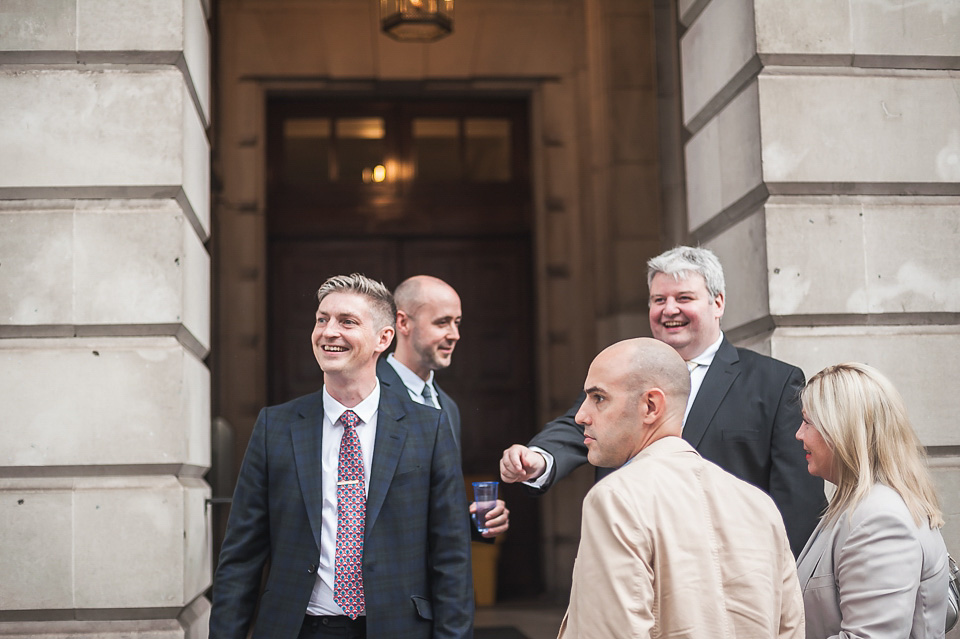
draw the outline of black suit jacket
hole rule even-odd
[[[394,368],[386,360],[385,355],[377,362],[377,375],[383,387],[395,393],[406,402],[420,406],[423,406],[411,398],[408,390]],[[460,452],[461,448],[461,425],[459,408],[455,401],[434,381],[434,386],[437,390],[441,409],[450,425],[453,437]],[[483,537],[473,524],[472,519],[468,519],[472,540],[491,544],[495,542],[494,538]]]
[[[382,389],[367,504],[362,567],[369,637],[401,637],[411,639],[467,638],[472,636],[473,596],[465,497],[458,453],[445,418],[439,411],[401,401],[393,392]],[[241,468],[214,583],[210,621],[210,638],[245,639],[256,607],[263,568],[270,561],[253,636],[296,639],[315,583],[321,544],[335,544],[335,540],[321,539],[321,450],[323,407],[321,391],[264,410],[260,413]]]
[[[799,368],[749,350],[737,348],[724,338],[698,392],[685,423],[682,436],[705,458],[770,494],[782,514],[793,553],[799,555],[826,505],[822,480],[807,473],[803,447],[794,437],[801,421],[798,394],[804,383],[803,373]],[[583,442],[583,427],[575,423],[574,418],[585,397],[582,392],[575,405],[564,415],[549,423],[527,445],[541,447],[554,456],[555,464],[552,474],[540,490],[530,489],[536,494],[542,494],[556,481],[587,461],[587,449]],[[598,479],[615,469],[598,469]]]

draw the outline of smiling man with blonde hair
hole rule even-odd
[[[378,358],[394,339],[394,298],[382,284],[357,273],[331,277],[320,288],[311,345],[323,377],[323,386],[315,392],[260,411],[241,468],[213,586],[209,631],[210,639],[276,638],[301,639],[405,637],[410,639],[465,638],[472,636],[473,596],[465,499],[458,451],[445,417],[438,410],[402,401],[393,391],[382,391],[375,372]]]

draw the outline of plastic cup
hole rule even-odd
[[[486,514],[496,506],[499,482],[495,481],[487,481],[483,482],[473,482],[474,500],[476,503],[476,511],[473,516],[474,523],[481,534],[487,532],[486,521]]]

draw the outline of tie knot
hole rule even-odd
[[[429,401],[427,402],[432,402],[433,394],[431,388],[429,384],[425,384],[423,390],[421,394],[424,400]]]
[[[699,365],[700,364],[696,362],[691,360],[685,361],[685,362],[689,372],[693,372]]]
[[[339,421],[343,424],[345,429],[355,428],[360,421],[358,416],[351,410],[345,410],[341,416]]]

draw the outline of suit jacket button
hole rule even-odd
[[[317,568],[317,566],[313,564],[311,564],[308,568],[308,572],[309,574],[313,574],[316,572]]]

